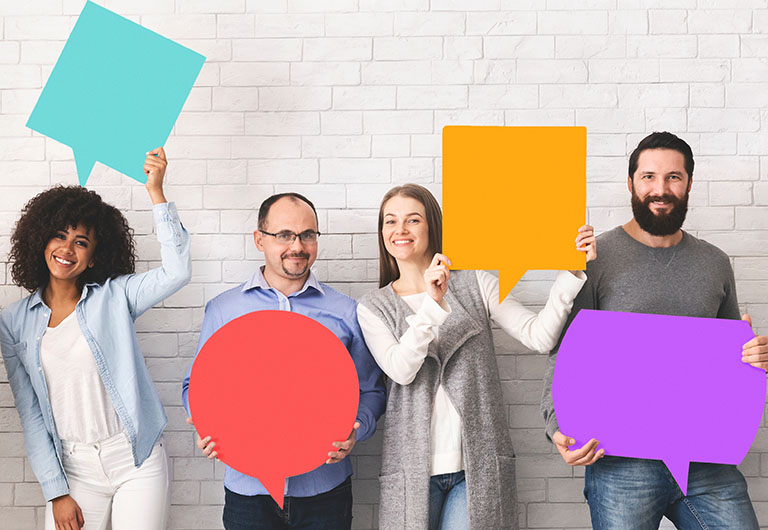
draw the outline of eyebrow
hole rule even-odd
[[[89,242],[90,242],[90,238],[88,236],[80,234],[79,234],[75,236],[76,240],[77,238],[81,238],[86,240]],[[59,229],[58,232],[62,232],[68,234],[69,234],[69,229]]]
[[[420,217],[424,217],[418,212],[410,212],[412,213],[405,214],[405,216],[417,215]],[[386,213],[385,216],[396,216],[396,214],[390,213]]]

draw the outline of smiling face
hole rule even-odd
[[[44,258],[50,274],[50,281],[76,282],[80,275],[89,267],[93,267],[96,243],[92,229],[87,229],[81,225],[60,230],[50,239],[44,250]]]
[[[639,226],[645,231],[654,236],[666,236],[676,233],[683,224],[687,211],[688,197],[692,182],[685,169],[685,159],[682,153],[671,149],[648,149],[639,154],[636,172],[629,176],[628,183],[632,198],[633,214]]]
[[[258,249],[264,253],[265,259],[265,277],[275,277],[288,281],[305,279],[310,269],[316,259],[318,250],[318,242],[303,243],[298,236],[291,244],[280,243],[274,236],[264,234],[257,229],[254,233],[254,240]],[[288,231],[298,234],[308,230],[317,231],[317,220],[311,207],[306,202],[288,197],[283,197],[275,202],[270,208],[263,230],[273,233]]]
[[[383,206],[383,213],[382,236],[387,252],[399,261],[421,261],[432,258],[428,255],[429,243],[429,229],[426,219],[426,213],[424,205],[419,201],[408,196],[397,195],[388,200]]]

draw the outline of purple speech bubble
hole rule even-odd
[[[607,455],[663,460],[686,496],[689,466],[691,461],[739,465],[748,452],[761,422],[766,398],[766,372],[741,361],[742,345],[756,336],[746,321],[588,310],[581,310],[571,324],[559,348],[553,380],[552,396],[559,427],[564,434],[576,440],[577,447],[595,437]]]

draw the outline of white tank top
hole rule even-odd
[[[57,431],[60,439],[72,442],[88,443],[100,441],[119,434],[122,430],[119,420],[99,374],[95,359],[77,322],[76,311],[74,311],[55,327],[48,327],[43,335],[40,348],[41,362],[45,377]]]

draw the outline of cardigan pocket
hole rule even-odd
[[[500,513],[502,528],[518,528],[517,509],[516,484],[515,469],[516,465],[514,456],[505,456],[497,455],[498,486]]]
[[[405,477],[403,471],[401,470],[394,473],[379,476],[380,488],[379,525],[382,530],[401,530],[405,528]]]

